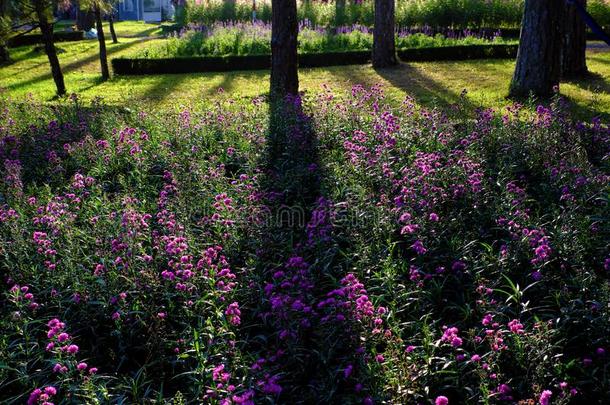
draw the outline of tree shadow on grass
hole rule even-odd
[[[566,81],[566,82],[574,85],[584,90],[591,91],[610,93],[610,80],[598,73],[589,71],[584,77],[576,79],[571,79]]]
[[[99,53],[93,53],[93,54],[84,58],[78,60],[78,61],[62,65],[62,72],[65,74],[76,71],[81,68],[99,59]],[[10,90],[18,90],[39,82],[52,79],[52,74],[49,72],[31,78],[27,80],[11,84],[4,87]],[[126,43],[115,45],[108,48],[107,53],[109,58],[114,54],[129,48],[143,41],[147,41],[150,39],[142,39],[144,40],[133,41]]]
[[[411,97],[420,105],[426,108],[432,108],[436,107],[441,108],[450,113],[458,105],[464,109],[474,110],[475,105],[460,94],[453,91],[427,75],[415,66],[405,63],[401,63],[395,67],[374,69],[377,76],[364,73],[359,69],[329,70],[332,75],[338,79],[345,80],[354,85],[360,84],[368,88],[386,81],[393,87],[399,89]]]
[[[437,81],[428,76],[412,65],[405,63],[400,63],[396,66],[391,68],[375,69],[376,73],[381,77],[389,82],[394,86],[404,91],[410,96],[414,98],[417,103],[425,107],[439,107],[449,112],[459,105],[459,106],[468,111],[473,111],[476,106],[466,98],[444,86]]]
[[[572,97],[564,95],[563,96],[572,112],[575,118],[588,121],[595,117],[599,117],[605,120],[610,120],[610,114],[606,112],[601,111],[599,107],[602,101],[597,98],[601,93],[610,94],[610,81],[598,73],[593,72],[589,72],[581,78],[567,80],[564,82],[570,84],[586,92],[591,93],[591,99],[587,102],[583,101],[577,102]]]

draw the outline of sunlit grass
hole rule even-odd
[[[475,106],[496,107],[508,104],[506,96],[514,65],[513,60],[474,60],[437,62],[403,63],[398,68],[376,70],[366,65],[300,69],[300,89],[308,94],[318,92],[325,83],[335,88],[348,88],[355,84],[372,85],[381,82],[389,94],[398,100],[409,94],[421,105],[446,107],[459,101],[462,90],[468,91],[465,100]],[[100,83],[98,45],[95,39],[77,42],[58,43],[59,55],[69,93],[77,93],[86,101],[102,96],[108,103],[122,106],[140,104],[153,108],[161,108],[191,104],[213,97],[220,88],[233,97],[254,97],[266,94],[269,71],[241,71],[225,73],[207,73],[114,77],[110,82]],[[11,97],[22,98],[31,94],[36,100],[49,101],[53,99],[55,91],[46,56],[42,50],[28,46],[10,49],[14,64],[0,68],[0,88]],[[606,118],[610,116],[610,54],[603,49],[589,50],[588,65],[592,75],[584,80],[562,84],[561,91],[576,106],[575,113],[585,119],[599,114]],[[119,44],[107,43],[109,59],[130,54],[149,45],[155,39],[122,37]],[[121,26],[134,32],[136,27],[144,27],[145,23],[130,23]]]

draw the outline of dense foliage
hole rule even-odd
[[[154,42],[146,48],[137,52],[135,57],[158,58],[189,56],[261,55],[271,54],[271,25],[262,22],[248,23],[215,23],[210,26],[190,26],[171,36],[167,40]],[[300,24],[298,49],[300,53],[315,53],[372,50],[373,32],[363,26],[340,27],[332,32],[305,22]],[[503,40],[498,32],[491,34],[466,30],[460,33],[448,32],[444,35],[428,29],[420,30],[410,30],[404,29],[396,33],[396,44],[398,49],[486,44],[517,43]]]
[[[396,2],[396,24],[400,27],[410,27],[423,26],[465,28],[516,28],[521,24],[524,0],[407,0]],[[374,21],[374,9],[372,0],[357,1],[347,0],[345,8],[337,8],[335,1],[309,1],[299,1],[298,15],[300,20],[310,20],[314,25],[327,26],[335,26],[359,24],[371,27]],[[197,3],[189,0],[184,12],[179,13],[178,21],[184,25],[191,23],[209,25],[218,21],[239,21],[244,22],[252,20],[252,1],[225,2],[218,0],[213,0]],[[602,26],[610,26],[610,7],[607,0],[588,0],[588,10]],[[271,17],[270,2],[258,0],[256,18],[270,23]]]
[[[0,272],[3,292],[0,301],[0,403],[92,402],[133,403],[173,399],[173,403],[360,403],[389,402],[483,403],[533,399],[542,403],[593,403],[610,401],[606,372],[610,358],[609,278],[610,266],[610,130],[604,123],[571,123],[560,100],[533,110],[516,104],[503,111],[474,110],[460,105],[450,114],[418,107],[409,98],[399,105],[385,99],[381,88],[354,87],[348,95],[326,89],[317,95],[271,107],[262,99],[232,101],[220,95],[214,105],[172,113],[134,112],[80,104],[77,98],[54,107],[3,100],[0,116]]]

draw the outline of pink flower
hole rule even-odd
[[[448,405],[449,403],[449,401],[447,397],[443,396],[438,396],[435,400],[435,405]]]
[[[523,332],[523,326],[516,318],[508,323],[509,328],[511,331],[512,332],[516,334],[522,334]]]
[[[552,391],[548,390],[544,390],[541,394],[541,395],[539,399],[539,404],[542,405],[548,405],[550,404],[550,400],[552,396]]]
[[[82,363],[78,363],[77,368],[79,371],[83,371],[87,369],[87,364],[84,362],[80,362]]]
[[[79,347],[76,345],[73,344],[68,346],[67,351],[71,354],[75,354],[79,351]]]

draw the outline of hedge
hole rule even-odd
[[[116,58],[111,61],[114,73],[121,75],[136,75],[209,72],[221,72],[237,70],[261,70],[270,68],[270,55],[254,55],[250,56],[194,57],[161,58],[157,59],[143,58]],[[517,51],[518,45],[498,45],[470,45],[432,48],[402,49],[397,52],[400,60],[407,61],[464,60],[486,58],[515,58]],[[340,52],[299,55],[299,66],[303,68],[360,64],[370,63],[371,51],[351,51],[349,52]]]
[[[42,34],[29,34],[27,35],[17,36],[9,39],[8,43],[9,47],[15,47],[29,45],[34,45],[43,43]],[[83,31],[67,31],[63,32],[54,32],[54,41],[59,42],[76,41],[83,40],[84,36]]]

